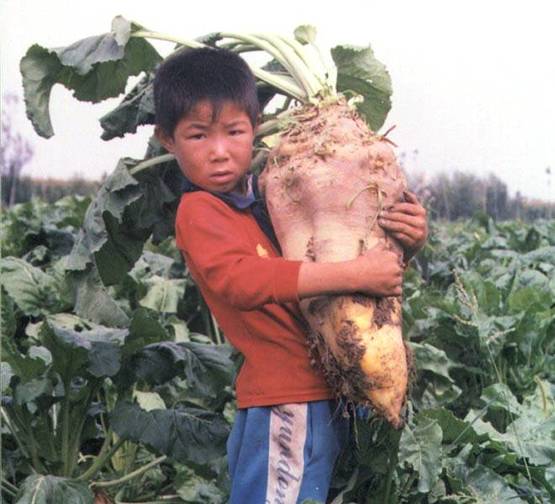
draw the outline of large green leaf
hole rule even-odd
[[[537,386],[533,394],[526,396],[523,401],[520,416],[511,424],[507,427],[506,434],[511,437],[508,439],[509,445],[516,453],[529,458],[534,464],[543,465],[550,465],[555,459],[555,405],[549,383],[537,379]]]
[[[175,481],[177,492],[180,497],[184,502],[192,504],[223,504],[226,500],[226,495],[223,489],[219,487],[216,481],[210,481],[197,475],[192,469],[186,466],[179,466]]]
[[[117,222],[121,223],[125,209],[142,196],[138,181],[130,175],[127,168],[131,160],[121,159],[115,169],[102,186],[87,210],[83,224],[83,234],[79,239],[68,261],[68,269],[75,270],[83,270],[87,264],[92,261],[91,254],[99,254],[106,243],[113,238],[110,234],[111,229],[107,229],[106,216],[110,217]],[[109,257],[100,259],[99,271],[103,271],[104,261],[109,261]],[[121,253],[124,259],[130,254],[124,249]],[[119,265],[121,261],[118,256],[112,259]],[[103,274],[110,277],[110,268],[107,272]]]
[[[103,130],[102,139],[109,140],[115,137],[122,137],[127,133],[135,133],[139,125],[150,124],[154,124],[154,110],[153,87],[152,83],[154,75],[153,73],[147,73],[140,81],[125,97],[119,105],[100,119],[100,123]]]
[[[508,386],[506,384],[496,383],[485,388],[482,392],[481,398],[486,404],[488,409],[502,409],[513,415],[519,416],[523,413],[523,408]]]
[[[143,308],[139,308],[134,312],[129,329],[129,335],[124,346],[123,351],[124,355],[129,356],[142,349],[147,345],[170,339],[168,334],[158,320],[156,313]]]
[[[0,272],[1,274],[0,283],[8,294],[25,314],[33,316],[44,315],[56,310],[60,307],[58,302],[60,295],[58,291],[58,285],[55,279],[40,269],[31,265],[22,259],[11,257],[0,258]]]
[[[492,446],[504,450],[510,450],[519,456],[527,458],[531,463],[538,465],[548,465],[555,459],[555,409],[545,383],[540,382],[534,394],[525,398],[524,402],[520,404],[508,388],[498,384],[485,390],[482,399],[488,402],[488,408],[495,409],[503,409],[510,413],[511,421],[504,432],[498,432],[491,423],[481,420],[474,421],[474,429],[478,434],[485,435],[493,442]],[[475,411],[470,411],[467,420],[472,416],[477,416]]]
[[[227,345],[219,345],[191,342],[184,342],[179,344],[186,350],[185,355],[185,377],[190,388],[198,394],[205,396],[215,397],[219,393],[227,386],[231,385],[231,381],[233,370],[233,363],[231,359],[232,348]]]
[[[231,348],[226,345],[218,345],[190,342],[176,343],[168,341],[149,345],[132,361],[133,372],[139,377],[149,383],[158,384],[164,383],[176,376],[184,377],[192,394],[198,397],[215,397],[224,389],[226,385],[230,385],[233,366],[230,356]]]
[[[9,364],[13,373],[18,377],[20,381],[24,383],[30,380],[41,376],[46,370],[51,361],[44,353],[37,352],[32,349],[37,348],[32,346],[26,354],[21,353],[17,348],[14,341],[9,338],[2,338],[2,361]]]
[[[140,257],[147,238],[151,235],[154,242],[159,242],[174,233],[174,217],[183,176],[173,163],[167,163],[151,173],[140,173],[137,179],[130,175],[129,169],[137,165],[137,161],[126,158],[121,160],[115,170],[101,187],[86,213],[82,229],[66,262],[67,269],[75,272],[78,284],[76,306],[77,313],[96,322],[121,326],[128,322],[127,317],[111,298],[105,287],[121,282]],[[154,303],[153,308],[158,309],[158,304]],[[100,298],[101,302],[95,302],[95,298]],[[149,299],[146,306],[151,306]]]
[[[419,343],[411,342],[410,347],[414,356],[416,368],[420,371],[428,371],[432,373],[446,378],[451,380],[449,373],[450,370],[457,366],[452,360],[450,360],[444,351],[428,343]]]
[[[124,401],[120,401],[116,405],[110,417],[113,430],[122,438],[142,443],[159,453],[165,454],[178,461],[203,464],[222,456],[225,452],[225,443],[230,430],[229,425],[222,416],[208,411],[194,408],[142,410],[139,405]]]
[[[94,500],[94,496],[89,487],[87,481],[78,481],[49,475],[33,474],[25,479],[23,486],[18,496],[17,504],[86,504],[93,504]]]
[[[479,441],[478,436],[472,427],[471,423],[458,418],[450,411],[444,408],[439,408],[435,409],[422,411],[420,414],[436,421],[442,429],[442,441],[445,443],[452,443],[458,446]]]
[[[177,313],[178,304],[185,294],[186,279],[169,279],[154,275],[144,281],[148,289],[144,298],[138,302],[143,306],[162,313]]]
[[[167,238],[173,231],[173,211],[165,209],[167,203],[177,204],[177,199],[160,178],[160,174],[141,174],[141,182],[129,174],[129,169],[136,165],[137,161],[127,158],[120,160],[115,170],[101,187],[86,214],[80,235],[67,262],[67,268],[71,270],[84,271],[93,260],[104,285],[112,285],[121,281],[139,258],[146,240],[153,232],[162,234],[161,238]]]
[[[529,459],[533,464],[540,465],[545,465],[552,464],[555,459],[555,441],[554,437],[555,429],[555,415],[551,414],[550,416],[540,417],[528,415],[524,415],[516,420],[508,426],[505,438],[508,445],[512,448],[514,452]]]
[[[427,343],[413,343],[409,345],[413,353],[416,367],[420,378],[414,384],[412,395],[412,399],[419,408],[424,409],[428,409],[451,403],[461,394],[461,390],[455,383],[449,374],[450,370],[457,367],[455,363],[449,359],[444,351]]]
[[[511,503],[526,502],[520,498],[516,491],[512,489],[504,478],[486,466],[478,465],[466,475],[465,483],[470,494],[475,498],[477,503],[483,504],[502,503]]]
[[[529,310],[535,311],[547,308],[552,304],[552,294],[549,287],[548,280],[542,275],[544,277],[545,281],[534,286],[529,286],[514,288],[508,298],[508,304],[509,310],[513,313],[517,313]]]
[[[151,71],[162,58],[146,40],[131,35],[139,28],[119,16],[113,20],[111,32],[86,38],[67,47],[48,49],[35,44],[27,52],[21,61],[20,68],[22,75],[27,115],[39,135],[48,138],[54,134],[49,113],[49,104],[51,89],[56,84],[61,84],[73,91],[76,98],[83,101],[98,102],[107,98],[114,97],[124,92],[128,78],[143,71]]]
[[[97,327],[89,331],[78,331],[65,327],[60,326],[52,322],[47,322],[41,326],[40,335],[45,345],[51,352],[53,359],[53,369],[59,373],[66,384],[75,376],[83,376],[85,369],[91,377],[114,376],[119,370],[121,363],[121,347],[128,333],[127,330]]]
[[[377,131],[384,123],[391,106],[392,85],[390,76],[384,64],[376,59],[370,46],[365,48],[350,46],[337,46],[330,51],[338,70],[337,87],[339,91],[347,95],[355,93],[364,97],[364,102],[356,104],[358,109],[373,131]]]
[[[442,440],[442,430],[436,420],[427,417],[423,415],[417,415],[412,426],[407,425],[402,434],[400,442],[399,457],[400,464],[409,464],[418,474],[418,491],[424,493],[429,492],[438,478],[442,468],[441,461],[442,452],[441,448]]]
[[[129,325],[129,318],[112,296],[108,290],[101,281],[96,267],[91,267],[88,272],[79,272],[72,274],[75,287],[75,313],[82,317],[98,324],[103,324],[108,326],[125,327]]]
[[[182,373],[184,360],[184,352],[182,348],[175,343],[170,341],[161,341],[163,342],[148,345],[135,355],[132,358],[127,365],[124,374],[129,379],[133,376],[133,380],[139,379],[151,384],[157,385],[165,383]]]

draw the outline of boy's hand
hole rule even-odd
[[[420,203],[414,193],[405,190],[405,202],[400,202],[395,204],[391,207],[382,211],[378,221],[382,228],[399,242],[405,251],[404,257],[405,263],[419,251],[425,243],[428,235],[427,214],[426,210]]]
[[[403,268],[398,256],[392,251],[386,248],[382,243],[378,243],[377,245],[355,260],[357,273],[357,291],[374,296],[399,296],[402,294]]]

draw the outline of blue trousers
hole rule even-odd
[[[306,499],[313,499],[322,502],[326,501],[335,462],[340,452],[347,444],[350,422],[340,414],[336,401],[326,401],[281,405],[270,407],[257,407],[238,410],[233,428],[227,443],[228,462],[231,480],[231,504],[292,504],[301,503]]]

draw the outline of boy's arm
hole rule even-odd
[[[240,310],[251,310],[269,303],[282,303],[298,300],[297,283],[301,261],[288,261],[280,257],[261,257],[249,239],[245,238],[244,222],[237,213],[229,208],[227,204],[214,196],[202,191],[185,195],[180,204],[176,218],[176,241],[195,279],[201,282],[215,295]]]
[[[402,294],[402,283],[403,269],[396,254],[381,245],[377,245],[364,255],[354,260],[334,263],[321,263],[303,262],[300,268],[298,283],[298,292],[299,298],[303,298],[321,295],[359,292],[374,296],[397,296]]]
[[[421,205],[414,193],[405,190],[405,202],[396,203],[388,209],[382,212],[378,221],[382,228],[397,240],[402,246],[404,250],[404,260],[406,264],[424,245],[427,239],[428,234],[427,215],[426,209]]]

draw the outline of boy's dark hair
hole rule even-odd
[[[259,110],[255,78],[247,64],[240,56],[226,49],[205,47],[197,49],[184,49],[169,57],[158,67],[154,81],[155,122],[167,136],[172,136],[179,121],[189,113],[200,101],[207,100],[213,105],[213,119],[217,118],[224,102],[231,101],[243,109],[249,117],[251,124],[256,127]]]

